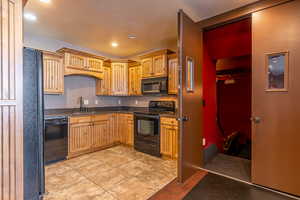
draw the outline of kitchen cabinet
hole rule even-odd
[[[108,115],[96,115],[94,118],[93,122],[92,133],[92,148],[98,149],[113,144],[113,136],[111,131],[110,130],[110,116]]]
[[[167,157],[169,157],[173,159],[177,159],[178,157],[178,123],[176,119],[174,118],[168,118],[162,117],[161,120],[160,134],[161,140],[160,142],[161,154]]]
[[[168,64],[168,93],[171,94],[175,94],[175,96],[178,92],[179,77],[178,76],[178,59],[176,58],[172,58],[174,59],[169,59]]]
[[[101,80],[96,80],[96,95],[105,95],[103,96],[111,95],[111,67],[105,67],[107,66],[103,67],[103,79]]]
[[[111,68],[111,94],[117,96],[124,96],[128,95],[128,63],[112,63]]]
[[[135,96],[140,95],[142,94],[141,89],[141,65],[137,65],[139,66],[133,66],[129,68],[128,82],[129,86],[128,89],[128,94],[131,96]]]
[[[83,75],[90,76],[94,77],[98,79],[102,79],[103,77],[103,66],[104,60],[105,58],[91,54],[67,48],[63,48],[56,51],[59,53],[63,54],[64,58],[64,61],[65,75]]]
[[[120,113],[118,116],[119,127],[118,128],[120,137],[120,141],[121,143],[126,145],[133,146],[134,142],[134,123],[133,114],[124,114]]]
[[[62,55],[50,52],[43,51],[43,65],[44,89],[44,93],[47,94],[63,94],[64,92],[64,71],[63,60]]]
[[[69,126],[69,135],[68,139],[69,143],[69,151],[68,156],[76,155],[84,153],[89,151],[92,145],[91,140],[92,124],[90,123],[77,123]]]
[[[142,70],[142,78],[149,78],[162,77],[166,77],[168,76],[167,72],[168,72],[167,60],[167,56],[173,52],[169,50],[162,50],[154,52],[153,52],[149,54],[141,56]]]

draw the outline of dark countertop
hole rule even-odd
[[[59,109],[48,109],[44,110],[44,118],[47,119],[55,118],[59,116],[67,116],[65,117],[74,116],[94,115],[96,114],[115,113],[127,113],[132,114],[135,112],[147,112],[148,108],[146,107],[129,107],[121,106],[119,107],[100,107],[88,108],[88,112],[81,112],[80,113],[79,108]],[[160,114],[161,117],[171,117],[175,118],[177,114],[173,114]]]

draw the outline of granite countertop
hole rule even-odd
[[[54,118],[58,116],[64,116],[68,117],[73,116],[95,115],[96,114],[115,113],[127,113],[131,114],[135,112],[145,112],[149,109],[146,107],[127,107],[121,106],[119,107],[100,107],[88,108],[87,112],[80,112],[79,108],[59,109],[46,109],[44,112],[44,117],[45,119],[49,119]],[[160,114],[160,116],[165,117],[174,117],[174,119],[177,115],[177,113],[173,113],[175,114]]]

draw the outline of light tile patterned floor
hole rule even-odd
[[[46,176],[46,188],[47,194],[44,199],[47,200],[146,200],[174,179],[177,174],[177,162],[173,160],[165,160],[142,153],[136,151],[131,148],[123,146],[117,146],[108,149],[85,155],[72,159],[47,166],[45,170]]]

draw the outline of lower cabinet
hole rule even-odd
[[[78,123],[70,125],[69,130],[69,155],[74,155],[79,154],[79,153],[88,151],[91,147],[91,139],[90,134],[92,131],[92,124],[90,123]]]
[[[70,117],[69,122],[69,142],[68,140],[69,145],[68,158],[71,158],[83,154],[95,151],[102,149],[121,143],[127,145],[133,146],[134,136],[134,123],[132,114],[112,113],[110,114],[103,114],[87,116]]]
[[[176,119],[174,118],[168,118],[162,117],[161,120],[160,134],[161,140],[160,142],[161,154],[167,157],[169,157],[173,159],[177,159],[178,157],[178,123]]]
[[[118,115],[119,127],[118,126],[120,137],[120,143],[128,145],[133,146],[134,142],[134,122],[133,115],[131,114],[122,114],[122,113]]]

